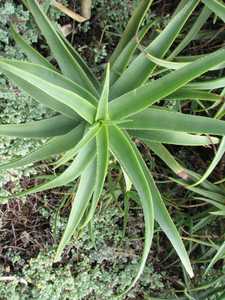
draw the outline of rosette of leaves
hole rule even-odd
[[[0,59],[0,70],[17,85],[37,101],[57,112],[55,117],[35,122],[18,125],[0,125],[1,136],[10,136],[36,138],[49,138],[48,142],[35,151],[18,160],[0,165],[1,169],[21,167],[27,164],[46,159],[57,154],[64,154],[57,162],[57,167],[67,163],[67,168],[54,178],[21,194],[25,195],[63,186],[80,178],[79,184],[66,228],[56,254],[56,260],[60,259],[63,249],[69,242],[75,231],[89,223],[93,216],[106,179],[110,155],[115,157],[139,194],[145,221],[145,243],[140,267],[132,285],[137,281],[142,272],[150,250],[153,235],[155,219],[169,239],[191,278],[193,273],[189,258],[179,234],[168,212],[152,176],[132,138],[141,140],[154,151],[179,175],[184,177],[185,170],[179,168],[167,153],[163,144],[203,146],[219,142],[219,138],[225,134],[225,123],[221,120],[169,111],[158,105],[163,100],[180,101],[188,99],[217,102],[222,100],[221,96],[206,90],[213,89],[212,82],[190,82],[209,71],[223,68],[225,49],[221,49],[201,57],[192,58],[192,62],[180,62],[176,63],[163,59],[182,29],[188,18],[199,4],[198,0],[182,1],[166,28],[137,55],[136,54],[139,43],[151,27],[152,22],[140,30],[140,25],[153,0],[144,0],[140,2],[129,22],[107,66],[102,80],[98,80],[75,49],[67,41],[50,21],[37,2],[28,0],[23,2],[32,14],[48,44],[59,68],[54,65],[26,43],[14,29],[12,29],[15,40],[25,52],[31,62]],[[157,79],[151,80],[157,67],[165,68],[165,73],[158,73]]]

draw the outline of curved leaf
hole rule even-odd
[[[186,270],[190,277],[193,277],[193,272],[189,258],[183,243],[181,237],[176,228],[171,218],[163,201],[159,191],[150,172],[149,171],[143,161],[139,160],[142,162],[142,167],[145,173],[148,180],[152,195],[153,195],[153,202],[155,218],[158,223],[170,241],[179,257]],[[140,158],[140,154],[136,149],[137,156],[139,156]]]
[[[105,180],[107,173],[109,158],[109,143],[108,128],[105,126],[103,124],[99,132],[96,137],[97,153],[97,164],[96,175],[95,183],[94,189],[94,193],[90,209],[83,225],[81,226],[83,227],[87,225],[93,217],[96,209],[96,207],[102,192]]]
[[[118,56],[120,55],[123,50],[130,41],[136,34],[137,33],[142,22],[145,16],[153,1],[154,0],[141,0],[139,4],[134,12],[127,25],[125,31],[124,31],[120,40],[110,59],[111,66],[112,65],[113,65]]]
[[[100,89],[100,85],[98,80],[86,63],[80,55],[78,51],[76,51],[76,50],[64,36],[60,29],[58,27],[58,32],[60,37],[64,44],[64,45],[70,53],[79,64],[80,66],[85,72],[88,77],[95,87],[98,92]]]
[[[65,117],[65,116],[60,115],[51,118],[39,121],[35,121],[22,124],[12,124],[0,125],[0,136],[16,137],[29,138],[40,138],[53,137],[65,134],[71,130],[77,125],[78,121],[78,120]]]
[[[63,173],[59,175],[54,179],[46,183],[45,183],[21,193],[18,193],[17,196],[23,196],[28,195],[34,193],[40,192],[62,186],[64,186],[73,181],[80,176],[83,171],[90,163],[95,157],[96,155],[96,146],[94,142],[91,142],[83,148],[81,150],[77,156],[71,164]]]
[[[137,275],[129,288],[133,287],[139,278],[143,271],[150,249],[153,235],[154,223],[154,214],[152,200],[152,196],[148,181],[144,172],[141,160],[141,158],[137,156],[134,145],[127,135],[120,129],[114,126],[109,126],[109,134],[110,148],[113,154],[120,163],[122,167],[126,173],[137,190],[140,197],[141,202],[143,209],[145,220],[145,242],[143,254],[141,264]]]
[[[146,82],[156,65],[146,57],[146,53],[151,53],[151,54],[160,58],[164,56],[182,29],[185,23],[192,12],[199,2],[198,0],[189,0],[186,4],[184,8],[178,13],[174,16],[164,30],[160,33],[158,37],[151,42],[149,46],[145,50],[145,52],[140,54],[130,65],[127,70],[123,73],[119,80],[113,85],[111,93],[111,97],[112,99],[120,96],[125,93],[130,91],[138,87],[145,82]]]
[[[211,11],[206,7],[203,7],[202,11],[201,12],[197,18],[195,22],[183,39],[174,50],[169,57],[169,59],[171,59],[175,57],[181,52],[185,49],[185,48],[197,35],[210,16],[211,15]]]
[[[220,2],[216,0],[202,0],[203,3],[212,11],[225,22],[225,7],[224,3]]]
[[[210,137],[197,135],[193,135],[183,132],[168,131],[158,130],[128,130],[131,135],[141,139],[142,141],[147,140],[150,142],[169,144],[188,146],[204,146],[219,143],[219,139],[214,137]]]
[[[98,106],[96,115],[95,119],[96,121],[107,120],[108,118],[108,100],[109,96],[110,78],[110,66],[108,63],[106,71],[105,80],[102,91]]]
[[[75,118],[74,117],[77,113],[86,120],[91,123],[93,122],[96,109],[93,105],[83,98],[77,94],[47,81],[36,75],[30,73],[5,62],[0,60],[0,70],[17,84],[21,88],[31,96],[41,103],[69,117]]]
[[[212,67],[217,65],[224,61],[225,57],[225,49],[221,49],[204,57],[199,59],[180,69],[172,72],[165,76],[148,84],[134,90],[110,102],[110,115],[112,119],[116,120],[127,117],[145,109],[157,101],[162,99],[184,86],[189,82],[206,72]]]
[[[39,77],[53,84],[58,86],[75,93],[82,97],[94,105],[96,105],[98,101],[96,97],[94,96],[89,92],[80,86],[64,76],[53,70],[49,70],[48,68],[35,64],[27,62],[14,60],[1,59],[1,61],[18,68],[23,70],[26,71],[31,74]]]
[[[96,182],[92,179],[96,176],[96,163],[94,160],[84,171],[81,176],[80,182],[76,194],[75,198],[73,201],[72,207],[68,221],[64,232],[60,242],[58,246],[55,258],[55,261],[59,261],[61,257],[63,250],[65,247],[69,242],[76,230],[81,220],[90,201],[94,188],[94,182]]]
[[[0,165],[0,170],[4,170],[12,168],[16,168],[24,166],[33,163],[37,161],[44,160],[55,154],[59,154],[68,150],[75,146],[80,140],[84,129],[84,125],[80,125],[68,133],[64,135],[55,137],[45,144],[38,149],[26,155],[26,156]]]
[[[199,133],[204,134],[211,134],[223,136],[225,133],[225,122],[223,121],[210,118],[206,117],[190,115],[161,109],[149,109],[145,111],[133,116],[125,122],[125,121],[120,123],[119,126],[126,129],[145,130],[159,130],[179,132]]]
[[[224,155],[225,151],[225,137],[223,137],[223,138],[216,154],[213,160],[207,170],[201,178],[201,179],[192,185],[193,187],[198,185],[200,184],[208,178],[215,168],[221,159]]]
[[[95,88],[90,80],[80,65],[78,61],[74,59],[74,58],[65,46],[56,30],[47,17],[36,0],[32,1],[26,1],[26,5],[33,16],[37,24],[48,43],[49,46],[62,71],[66,76],[82,86],[88,90],[92,93],[97,96],[97,93]]]
[[[54,66],[45,58],[37,51],[25,41],[21,35],[17,33],[17,32],[14,26],[11,26],[11,32],[14,39],[16,43],[26,55],[28,58],[28,59],[34,63],[44,66],[55,71],[56,70]]]

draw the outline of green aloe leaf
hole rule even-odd
[[[146,48],[144,53],[142,53],[131,63],[126,72],[124,72],[118,81],[113,85],[111,93],[111,97],[115,98],[138,87],[143,83],[146,82],[156,65],[146,57],[146,53],[151,53],[151,54],[160,58],[164,56],[182,29],[188,18],[192,12],[199,2],[198,0],[189,0],[186,4],[184,8],[172,19],[166,27],[152,43]]]
[[[145,221],[145,242],[143,254],[141,264],[137,275],[129,288],[131,288],[136,283],[143,271],[150,249],[153,235],[154,223],[154,213],[153,209],[152,196],[148,181],[144,172],[140,157],[137,156],[134,145],[127,135],[120,129],[114,126],[109,126],[109,132],[110,148],[113,154],[120,163],[123,169],[129,177],[134,186],[137,190],[140,197],[141,202],[143,209]]]
[[[71,80],[53,70],[49,70],[48,68],[35,64],[27,62],[21,61],[2,59],[1,60],[1,61],[20,69],[21,69],[28,72],[33,75],[40,77],[44,80],[48,81],[48,82],[68,90],[77,94],[94,105],[96,106],[96,105],[98,101],[96,97],[94,96],[89,92]]]
[[[154,0],[141,0],[129,21],[124,32],[123,33],[119,43],[113,53],[110,59],[111,66],[112,65],[113,65],[118,56],[119,56],[126,46],[130,41],[137,33],[141,24],[151,5],[153,1]]]
[[[83,137],[78,142],[75,146],[75,147],[71,149],[60,159],[55,163],[56,165],[55,169],[64,164],[73,158],[80,150],[82,148],[93,140],[100,130],[100,125],[98,122],[87,129]]]
[[[202,0],[202,1],[209,9],[215,13],[215,15],[219,17],[225,22],[225,6],[222,2],[215,0]]]
[[[193,100],[212,101],[223,101],[223,96],[218,95],[214,93],[206,92],[198,90],[193,90],[190,88],[184,87],[171,94],[167,96],[166,95],[166,99],[171,100],[189,100],[189,99]]]
[[[223,137],[223,138],[216,154],[210,165],[207,170],[201,178],[201,179],[191,186],[193,186],[193,187],[198,185],[200,184],[208,178],[220,161],[223,156],[224,156],[225,150],[225,137]]]
[[[65,134],[71,130],[77,125],[78,121],[78,120],[65,117],[65,116],[60,115],[51,118],[39,121],[34,121],[23,124],[12,124],[0,125],[0,136],[20,137],[25,138],[40,138],[53,137]]]
[[[205,197],[209,199],[212,199],[219,202],[220,203],[224,204],[224,193],[222,196],[222,194],[218,192],[205,189],[206,188],[193,187],[187,184],[187,182],[184,182],[184,181],[172,178],[169,179],[173,181],[176,183],[181,185],[188,190],[189,190],[195,193]]]
[[[144,141],[149,148],[162,160],[163,160],[170,169],[177,175],[183,178],[184,177],[188,177],[188,176],[185,170],[182,165],[178,163],[174,157],[166,148],[164,145],[157,143],[150,142],[149,140],[144,140]]]
[[[32,1],[26,1],[26,5],[33,16],[37,24],[48,43],[49,46],[61,69],[64,74],[71,79],[85,88],[90,92],[97,96],[97,92],[95,88],[85,72],[80,65],[78,61],[74,59],[74,58],[65,46],[56,30],[47,17],[36,0]]]
[[[171,54],[170,53],[169,59],[171,59],[177,56],[181,52],[185,49],[185,48],[198,34],[202,27],[206,22],[210,16],[211,15],[211,11],[206,7],[203,7],[202,11],[201,12],[187,34],[184,38],[178,45]]]
[[[103,120],[107,120],[108,118],[108,103],[109,95],[110,77],[110,65],[108,64],[107,66],[105,80],[102,91],[98,106],[97,111],[97,113],[95,119],[96,121]]]
[[[224,88],[225,84],[225,77],[222,77],[222,78],[210,80],[208,80],[197,82],[193,82],[188,84],[187,87],[192,89],[207,90],[212,90],[220,88]]]
[[[145,130],[161,130],[178,132],[182,132],[207,134],[211,134],[223,136],[225,132],[225,122],[223,121],[201,116],[188,115],[186,114],[159,109],[149,109],[145,111],[133,116],[125,122],[125,121],[120,123],[119,126],[126,129]]]
[[[206,270],[204,274],[205,274],[205,275],[209,273],[209,272],[216,263],[219,260],[223,258],[224,258],[225,254],[225,241],[220,247],[217,252],[216,254],[211,261]]]
[[[154,56],[149,53],[146,53],[146,57],[147,57],[158,66],[168,69],[175,70],[179,69],[186,66],[192,62],[203,56],[198,56],[194,57],[192,56],[190,61],[189,62],[186,58],[185,61],[173,61],[157,58],[159,57]],[[224,63],[223,63],[211,68],[209,71],[212,71],[220,69],[224,69]]]
[[[14,39],[16,43],[22,50],[25,53],[29,60],[33,62],[34,63],[44,66],[55,71],[55,67],[45,58],[36,50],[26,42],[20,34],[18,34],[14,26],[11,26],[11,32]]]
[[[30,73],[5,62],[0,60],[0,70],[7,76],[11,79],[21,88],[36,100],[41,103],[69,117],[75,118],[74,117],[77,113],[86,120],[92,124],[94,117],[96,109],[93,105],[83,98],[77,94],[53,84],[47,81],[36,75]]]
[[[74,128],[73,130],[68,133],[64,135],[55,137],[45,144],[38,149],[26,155],[26,156],[0,165],[0,170],[4,170],[12,168],[16,168],[24,166],[33,163],[37,161],[44,160],[55,154],[59,154],[68,150],[74,147],[80,140],[84,129],[84,125],[78,125],[80,126]]]
[[[102,191],[105,179],[107,172],[109,157],[109,144],[108,129],[104,121],[108,120],[108,99],[109,95],[110,75],[110,65],[108,64],[106,69],[105,80],[102,90],[101,95],[99,102],[98,109],[97,107],[96,121],[100,121],[97,123],[101,126],[99,131],[96,136],[97,154],[97,168],[94,193],[92,202],[91,207],[88,213],[86,220],[82,226],[86,226],[88,222],[89,223],[93,216],[99,199]]]
[[[129,133],[133,136],[139,138],[144,141],[144,140],[148,140],[150,142],[169,144],[179,145],[186,146],[205,146],[219,143],[219,139],[214,137],[202,136],[198,135],[194,135],[183,132],[179,132],[158,130],[129,130]]]
[[[137,35],[133,37],[130,41],[124,48],[121,52],[119,56],[115,59],[115,61],[112,66],[111,71],[111,76],[110,81],[111,87],[115,82],[122,74],[125,71],[128,64],[137,48],[138,48],[139,44],[145,36],[146,34],[149,30],[155,23],[155,21],[152,21],[147,25],[143,27]]]
[[[112,119],[120,119],[134,114],[145,109],[150,105],[163,98],[167,96],[186,85],[189,82],[198,77],[206,72],[212,67],[217,65],[224,61],[225,57],[225,50],[222,49],[215,52],[197,60],[182,68],[178,70],[174,71],[167,75],[146,85],[136,89],[112,101],[111,100],[109,111],[110,109],[110,115]]]
[[[78,51],[72,46],[63,34],[61,30],[58,27],[58,32],[60,37],[64,44],[64,45],[77,62],[78,62],[80,66],[85,72],[91,82],[92,82],[98,92],[100,89],[100,85],[98,80],[86,63],[80,55]]]
[[[95,182],[93,179],[96,175],[96,161],[94,160],[82,173],[77,192],[72,204],[72,208],[70,214],[66,227],[56,252],[55,261],[59,261],[61,257],[63,250],[70,240],[78,227],[88,205],[90,201],[94,188]]]
[[[101,129],[97,135],[96,137],[97,153],[97,167],[95,184],[93,197],[90,210],[89,211],[86,219],[82,227],[87,225],[93,217],[96,209],[96,207],[102,192],[107,172],[109,160],[109,138],[108,129],[106,126],[102,125]]]
[[[23,196],[28,195],[34,193],[40,192],[62,186],[64,186],[78,178],[86,167],[92,162],[96,155],[96,146],[94,141],[92,142],[91,142],[85,146],[81,150],[69,167],[61,174],[52,180],[46,183],[44,183],[36,187],[30,189],[24,192],[17,194],[17,196]]]
[[[170,241],[174,248],[182,263],[190,277],[194,276],[189,257],[186,250],[181,237],[178,231],[177,230],[175,225],[171,218],[165,205],[163,201],[159,191],[156,185],[152,176],[148,170],[146,166],[145,167],[142,161],[143,168],[147,178],[148,178],[149,183],[153,197],[153,202],[155,218],[158,223],[165,234]]]

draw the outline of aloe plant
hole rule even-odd
[[[59,244],[55,259],[59,260],[65,247],[75,232],[90,222],[97,206],[105,182],[110,156],[114,156],[139,194],[145,221],[145,240],[142,258],[139,269],[132,285],[138,280],[144,268],[151,246],[154,229],[154,220],[158,222],[162,230],[170,240],[188,274],[192,277],[193,273],[190,261],[181,238],[169,214],[152,176],[141,155],[133,138],[141,140],[167,163],[177,175],[184,177],[186,173],[168,153],[163,144],[202,146],[219,143],[220,139],[225,133],[225,123],[221,120],[169,111],[158,105],[161,100],[181,101],[185,99],[218,102],[222,101],[223,97],[209,91],[222,82],[191,82],[208,71],[222,69],[225,57],[225,50],[221,49],[201,57],[192,58],[189,62],[176,63],[163,59],[164,55],[171,53],[170,49],[188,19],[200,1],[196,0],[189,0],[180,5],[164,30],[136,56],[140,41],[151,27],[152,22],[140,29],[142,21],[153,1],[149,0],[142,0],[134,12],[120,41],[108,63],[102,80],[98,80],[78,53],[68,42],[50,21],[36,0],[23,2],[30,11],[47,42],[58,65],[59,69],[26,43],[12,26],[12,33],[16,42],[24,51],[31,62],[22,62],[0,58],[0,70],[19,87],[36,100],[56,112],[56,117],[26,124],[0,126],[0,135],[27,138],[50,138],[43,146],[25,157],[0,165],[1,170],[19,167],[48,158],[57,154],[63,154],[56,164],[56,168],[64,164],[68,167],[54,178],[19,195],[25,195],[63,186],[80,178],[79,184],[65,231]],[[155,73],[162,74],[159,70],[164,70],[165,74],[152,81]]]

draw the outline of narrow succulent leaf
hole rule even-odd
[[[40,65],[35,64],[27,62],[21,61],[2,59],[1,60],[1,61],[18,68],[28,72],[33,75],[37,76],[53,84],[68,90],[77,94],[94,105],[96,105],[98,101],[96,97],[86,90],[79,85],[75,83],[71,80],[62,75],[57,72],[54,71]]]
[[[152,21],[141,29],[139,33],[137,33],[137,35],[133,37],[123,50],[121,51],[120,55],[116,58],[114,63],[111,68],[110,79],[110,85],[112,86],[115,82],[122,74],[125,70],[132,56],[138,47],[138,42],[141,42],[144,37],[149,30],[155,23],[155,21]]]
[[[153,195],[153,203],[155,218],[158,223],[165,234],[170,241],[181,261],[186,270],[190,277],[193,277],[193,272],[188,254],[183,243],[180,235],[176,228],[175,224],[171,218],[165,205],[158,189],[151,174],[146,166],[143,161],[143,160],[140,159],[145,175],[148,180],[152,195]],[[141,157],[139,152],[136,149],[136,152],[137,156]]]
[[[175,57],[181,53],[185,48],[198,34],[203,26],[211,15],[211,11],[206,7],[203,7],[202,11],[201,12],[192,26],[187,34],[186,34],[184,38],[178,45],[174,50],[169,57],[169,59],[171,59]]]
[[[110,148],[113,154],[120,163],[122,167],[128,175],[134,186],[137,190],[140,197],[141,202],[143,209],[145,221],[145,242],[143,254],[141,264],[137,275],[129,288],[133,287],[139,278],[143,271],[150,249],[153,235],[154,223],[154,214],[153,209],[152,196],[148,181],[144,173],[141,158],[137,156],[135,151],[135,147],[132,142],[126,134],[121,130],[118,127],[112,126],[109,127],[109,132]]]
[[[171,94],[167,96],[166,97],[167,100],[190,100],[188,99],[195,100],[210,101],[214,102],[217,101],[222,102],[224,97],[217,94],[203,91],[197,90],[193,90],[190,88],[184,87]]]
[[[167,52],[182,29],[188,18],[199,2],[198,0],[189,0],[186,4],[184,8],[172,19],[166,27],[152,43],[146,48],[144,52],[139,55],[130,65],[127,70],[123,73],[119,80],[113,85],[111,93],[111,99],[115,98],[138,87],[143,83],[146,82],[150,75],[153,71],[156,65],[150,60],[146,57],[146,53],[150,53],[155,56],[162,58]]]
[[[224,190],[219,186],[210,182],[207,180],[206,180],[199,185],[206,190],[224,195]],[[199,181],[201,177],[202,176],[197,173],[193,171],[189,170],[187,170],[188,174],[192,180],[196,182],[198,179]]]
[[[222,77],[222,78],[210,80],[203,81],[197,82],[192,82],[187,85],[187,87],[192,89],[207,90],[212,90],[220,88],[224,88],[225,84],[225,77]]]
[[[216,263],[216,262],[222,258],[224,258],[225,254],[225,241],[220,247],[215,255],[210,262],[210,263],[207,268],[204,274],[205,274],[205,275],[209,273],[209,272]]]
[[[100,196],[103,189],[103,187],[107,172],[109,160],[109,135],[107,126],[103,125],[102,125],[100,130],[96,137],[97,153],[97,165],[96,180],[94,194],[93,199],[94,205],[96,208],[96,204]]]
[[[55,117],[39,121],[34,121],[23,124],[12,124],[0,125],[0,136],[16,137],[29,138],[42,138],[53,137],[65,134],[74,128],[78,124],[78,120],[65,117],[65,116],[60,115]]]
[[[216,154],[210,165],[207,170],[201,178],[201,179],[191,186],[193,186],[193,187],[198,185],[200,184],[207,179],[216,167],[224,155],[225,151],[225,137],[223,137],[223,138]]]
[[[96,117],[95,119],[96,121],[103,120],[107,120],[108,118],[108,101],[109,95],[110,77],[110,64],[108,64],[107,67],[106,71],[105,80],[102,91],[98,106],[97,111]]]
[[[176,15],[184,8],[188,1],[189,0],[180,0],[180,1],[177,6],[171,17],[172,18],[176,17],[174,16]]]
[[[74,58],[65,46],[56,30],[47,17],[36,0],[32,1],[26,1],[26,5],[33,16],[35,20],[43,35],[47,41],[50,48],[62,71],[65,75],[83,87],[87,89],[92,93],[97,96],[97,92],[95,88],[83,69],[78,62]]]
[[[127,25],[125,30],[122,35],[119,43],[113,53],[110,59],[110,62],[112,66],[119,55],[120,55],[123,50],[130,41],[137,33],[141,24],[149,9],[153,1],[154,0],[141,0],[135,11],[133,13]]]
[[[102,125],[101,129],[97,135],[96,137],[97,155],[97,162],[96,177],[93,197],[90,210],[89,211],[85,221],[82,227],[87,225],[87,223],[89,223],[93,217],[100,197],[102,192],[107,172],[109,160],[109,137],[108,130],[107,126]]]
[[[204,189],[206,188],[193,187],[187,184],[187,182],[183,182],[182,180],[174,179],[175,178],[171,178],[169,179],[178,184],[179,184],[188,190],[189,190],[195,193],[205,197],[209,199],[212,199],[219,202],[220,203],[224,204],[224,193],[223,195],[217,192],[212,191],[208,190]]]
[[[188,61],[171,61],[167,59],[161,59],[157,57],[150,54],[151,53],[146,53],[146,57],[147,57],[158,66],[168,69],[173,70],[177,70],[181,68],[186,66],[197,59],[201,57],[198,56],[194,59],[192,56],[192,60]],[[220,69],[224,69],[225,66],[223,62],[222,64],[220,64],[215,67],[210,68],[209,71],[212,71]]]
[[[215,118],[218,119],[222,119],[225,115],[225,101],[221,106],[220,108],[215,115]]]
[[[84,135],[73,148],[68,151],[64,156],[55,163],[56,164],[55,169],[59,167],[72,159],[80,150],[82,148],[89,143],[95,138],[98,133],[100,129],[100,124],[97,123],[92,126],[86,131]]]
[[[53,155],[59,154],[68,150],[75,146],[79,141],[81,139],[84,128],[83,124],[78,126],[73,129],[73,130],[68,133],[64,135],[55,137],[45,144],[38,149],[34,151],[19,159],[13,160],[7,163],[1,164],[0,166],[0,170],[4,170],[12,168],[16,168],[24,166],[35,162],[38,161],[44,160],[48,158]]]
[[[59,28],[58,31],[59,35],[65,46],[70,53],[79,64],[81,67],[85,72],[91,82],[92,82],[98,92],[100,89],[100,85],[98,80],[86,63],[80,55],[78,51],[72,46],[63,34],[61,30]]]
[[[218,201],[214,201],[216,200],[200,197],[195,197],[196,200],[199,200],[204,201],[210,204],[211,204],[217,208],[221,211],[224,211],[225,213],[225,205],[222,204],[217,202]],[[209,212],[212,214],[213,214],[213,212]]]
[[[49,9],[52,2],[52,0],[46,0],[42,5],[43,11],[47,14]]]
[[[142,140],[148,140],[149,142],[160,143],[177,145],[188,146],[205,146],[219,143],[219,139],[214,137],[202,136],[198,135],[194,135],[183,132],[168,131],[158,130],[129,130],[129,133],[133,136],[141,139]]]
[[[11,32],[14,39],[16,43],[26,55],[31,62],[35,63],[53,70],[55,71],[56,70],[54,66],[45,58],[36,50],[26,42],[24,38],[18,33],[17,32],[14,26],[11,26]]]
[[[219,64],[225,59],[225,49],[222,49],[215,52],[197,60],[182,68],[178,70],[174,71],[167,75],[161,78],[134,90],[112,101],[111,100],[109,111],[110,109],[110,115],[112,119],[120,119],[134,114],[145,109],[150,105],[163,98],[167,96],[186,85],[189,82],[203,74],[209,70],[210,68]]]
[[[220,2],[217,0],[202,0],[202,1],[210,10],[214,12],[216,16],[217,16],[223,20],[225,23],[225,7],[224,3]]]
[[[184,179],[188,177],[185,170],[183,166],[179,164],[171,153],[167,150],[165,146],[159,143],[154,143],[148,140],[144,140],[144,141],[149,148],[162,160],[163,160],[168,167],[177,175],[180,177],[184,178]]]
[[[38,76],[34,75],[29,72],[22,70],[7,63],[1,60],[0,63],[0,69],[5,75],[11,79],[21,88],[36,100],[41,103],[65,115],[73,118],[78,114],[87,121],[91,123],[93,122],[96,110],[94,106],[82,97],[75,93],[60,87],[45,80]]]
[[[61,257],[64,248],[69,242],[76,231],[78,227],[87,207],[89,203],[94,189],[94,185],[95,181],[93,179],[96,175],[96,164],[95,159],[82,173],[77,192],[74,201],[73,199],[72,207],[66,227],[60,242],[58,246],[55,258],[55,261],[59,261]]]
[[[206,117],[190,115],[185,114],[166,110],[162,109],[149,109],[145,111],[133,116],[125,122],[125,121],[120,123],[119,126],[126,129],[145,130],[159,130],[179,132],[196,133],[217,135],[224,136],[225,132],[225,122],[223,121],[210,118]]]
[[[59,175],[54,179],[46,183],[44,183],[36,187],[30,189],[24,192],[18,194],[17,196],[23,196],[28,195],[34,193],[45,191],[49,189],[52,189],[57,187],[64,186],[78,178],[86,167],[92,162],[96,155],[96,146],[94,141],[92,142],[91,142],[82,149],[71,164],[63,173]]]
[[[212,215],[217,216],[225,216],[225,211],[214,211],[209,213]]]

